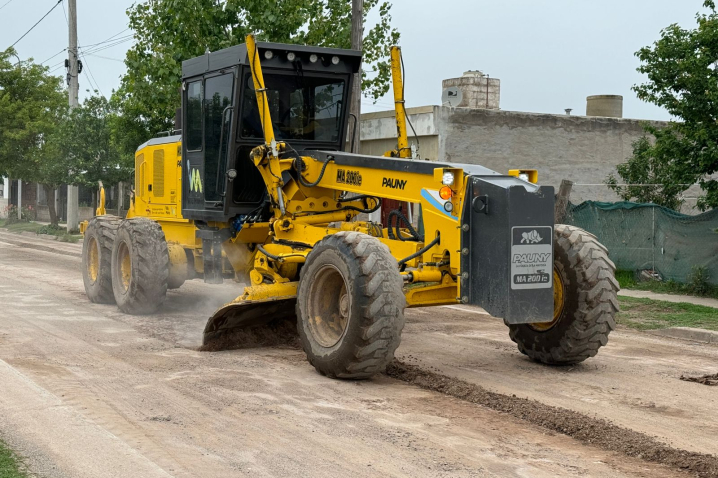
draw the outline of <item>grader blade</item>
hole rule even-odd
[[[271,323],[294,318],[295,314],[296,297],[292,294],[272,295],[271,286],[257,286],[247,289],[242,296],[218,309],[209,320],[206,325],[203,338],[203,346],[207,346],[229,332],[237,330],[254,328]]]

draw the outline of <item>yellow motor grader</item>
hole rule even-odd
[[[348,109],[353,75],[359,71],[362,56],[356,51],[257,42],[249,35],[245,43],[182,62],[181,135],[151,139],[137,149],[134,193],[127,219],[99,215],[86,225],[83,249],[83,275],[87,296],[95,303],[116,303],[124,313],[151,314],[164,302],[167,290],[180,287],[185,280],[199,278],[210,284],[232,279],[246,284],[240,297],[218,309],[205,326],[204,343],[210,343],[240,327],[257,327],[276,320],[296,320],[298,332],[309,361],[321,373],[331,377],[367,378],[384,369],[399,345],[406,308],[455,304],[475,305],[504,320],[520,351],[537,361],[552,364],[577,363],[595,355],[615,325],[617,283],[607,251],[590,233],[572,226],[554,224],[554,188],[537,185],[537,172],[513,170],[504,175],[481,166],[416,159],[408,142],[399,49],[391,50],[398,137],[397,148],[381,158],[345,152],[350,120]],[[377,211],[383,198],[421,205],[418,228],[400,211],[392,211],[390,226],[356,218]]]

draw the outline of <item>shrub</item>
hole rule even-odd
[[[48,225],[44,225],[46,226],[43,226],[37,230],[37,234],[56,235],[58,235],[66,232],[65,228],[62,228],[58,226]]]
[[[691,293],[697,295],[707,295],[712,291],[712,287],[709,281],[710,279],[710,274],[706,267],[702,266],[694,266],[691,273],[688,277],[688,281],[685,288]]]

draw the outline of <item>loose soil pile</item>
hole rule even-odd
[[[705,375],[698,377],[681,376],[680,380],[691,382],[694,382],[710,386],[718,386],[718,373],[714,373],[716,374],[711,374]]]
[[[608,421],[597,418],[593,418],[577,412],[562,408],[550,406],[536,401],[489,391],[477,385],[458,379],[427,371],[415,366],[395,360],[387,367],[386,374],[391,377],[426,389],[438,392],[501,412],[553,431],[567,435],[584,443],[652,462],[666,465],[690,472],[702,478],[718,477],[718,456],[690,452],[670,447],[642,433],[617,426]]]
[[[272,346],[285,346],[293,348],[300,348],[301,346],[297,330],[296,321],[287,319],[275,321],[265,325],[246,328],[239,328],[224,332],[221,335],[210,342],[201,346],[198,350],[210,352]]]

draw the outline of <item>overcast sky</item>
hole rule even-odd
[[[624,117],[663,120],[669,117],[665,111],[637,99],[629,88],[643,79],[635,70],[638,64],[633,52],[657,39],[661,29],[673,23],[692,28],[696,12],[702,10],[703,0],[441,0],[392,0],[393,23],[400,31],[407,76],[406,97],[408,106],[439,104],[442,79],[460,76],[466,70],[477,69],[501,80],[501,109],[548,113],[563,113],[564,108],[573,108],[575,114],[585,114],[585,96],[600,94],[619,94],[624,96]],[[126,11],[133,0],[78,0],[78,42],[88,54],[83,60],[86,68],[80,76],[81,99],[96,85],[106,97],[117,87],[125,67],[122,61],[132,39],[113,46],[112,42],[91,47],[112,37],[121,41],[128,33]],[[38,63],[59,54],[45,63],[59,75],[64,75],[64,60],[68,37],[64,0],[41,24],[15,46],[21,58],[33,57]],[[55,4],[55,0],[0,0],[0,49],[10,46]],[[375,106],[368,99],[363,102],[364,111],[393,108],[391,100],[385,97]]]

